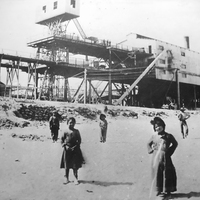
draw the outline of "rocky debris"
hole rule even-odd
[[[20,108],[14,111],[13,111],[16,116],[27,120],[42,121],[48,121],[50,117],[54,111],[57,111],[58,116],[61,121],[66,121],[69,116],[73,116],[75,117],[79,115],[92,120],[96,119],[97,115],[99,115],[100,111],[98,110],[94,110],[87,108],[83,107],[73,108],[61,107],[57,108],[53,106],[48,107],[48,106],[27,105],[21,104],[20,104],[21,106]]]
[[[65,103],[64,104],[56,102],[40,102],[36,101],[30,102],[24,102],[11,99],[4,99],[0,98],[0,108],[2,111],[2,115],[5,115],[0,122],[0,127],[10,128],[15,127],[24,127],[29,125],[29,121],[34,126],[41,126],[45,125],[46,126],[50,117],[54,111],[57,111],[57,114],[61,122],[66,121],[70,117],[83,117],[83,120],[89,119],[90,120],[94,120],[98,119],[99,115],[102,113],[106,114],[109,117],[129,117],[137,119],[140,116],[154,117],[155,116],[168,116],[167,111],[156,110],[152,110],[141,108],[141,109],[130,107],[131,108],[124,107],[104,106],[103,111],[101,106],[93,106],[80,104],[76,105]],[[13,116],[13,118],[10,117]]]
[[[138,113],[135,112],[130,110],[116,109],[106,109],[106,113],[113,117],[117,117],[120,116],[129,117],[138,118]]]
[[[75,108],[74,111],[78,113],[80,115],[84,117],[89,119],[94,120],[97,118],[97,114],[98,115],[102,112],[99,110],[92,110],[88,108],[82,107],[77,107],[79,108]]]
[[[38,141],[44,141],[44,137],[46,136],[41,135],[43,136],[33,135],[35,134],[22,135],[18,135],[14,133],[11,135],[13,138],[19,138],[23,140],[23,141],[27,140]]]
[[[29,120],[33,120],[44,121],[50,120],[49,119],[53,112],[54,111],[56,110],[55,107],[51,106],[50,107],[46,106],[29,105],[20,104],[21,107],[18,109],[14,111],[13,111],[16,116],[22,118]]]
[[[149,116],[149,117],[160,116],[160,117],[163,116],[168,116],[168,114],[166,112],[162,111],[157,111],[159,112],[153,111],[149,111],[143,110],[142,115]]]
[[[10,129],[14,127],[18,127],[23,128],[29,125],[30,123],[25,121],[17,122],[15,122],[9,119],[5,118],[0,118],[0,129],[3,128]]]

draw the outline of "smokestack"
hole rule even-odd
[[[185,41],[185,48],[190,49],[189,38],[189,36],[186,36],[184,37]]]

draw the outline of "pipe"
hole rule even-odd
[[[189,38],[189,36],[186,36],[184,37],[185,41],[185,48],[190,49]]]

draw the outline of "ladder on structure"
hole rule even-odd
[[[80,34],[83,39],[86,39],[87,37],[80,24],[76,18],[74,18],[73,21],[78,30]]]

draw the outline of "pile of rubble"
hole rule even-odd
[[[69,116],[81,116],[87,119],[94,120],[100,115],[101,111],[95,108],[89,108],[84,106],[82,107],[68,107],[64,106],[62,107],[48,106],[28,105],[20,104],[20,108],[14,111],[13,111],[16,116],[27,120],[42,121],[48,121],[50,117],[54,111],[57,111],[59,117],[61,121],[66,121]],[[105,113],[110,116],[113,117],[121,116],[128,117],[133,117],[138,118],[138,113],[137,113],[133,111],[118,109],[107,109]]]
[[[13,138],[19,138],[23,140],[23,141],[27,140],[38,141],[44,141],[44,137],[46,136],[40,136],[31,134],[25,135],[18,135],[14,133],[11,135]]]
[[[18,127],[23,128],[29,125],[30,123],[25,121],[17,122],[15,122],[7,118],[0,118],[0,129],[3,128],[10,129],[14,127]]]
[[[28,105],[20,104],[20,108],[12,112],[14,112],[14,113],[17,117],[29,120],[48,121],[52,113],[55,109],[55,107],[50,107],[46,106],[42,107],[35,105]]]
[[[53,112],[56,111],[61,122],[66,121],[70,117],[82,117],[91,120],[96,120],[103,111],[108,117],[128,117],[137,119],[139,116],[145,116],[150,117],[167,115],[166,112],[160,111],[149,111],[141,109],[136,112],[131,109],[127,109],[114,107],[110,106],[105,106],[103,110],[99,110],[103,107],[95,107],[83,105],[59,104],[48,102],[48,104],[44,104],[44,102],[22,102],[11,100],[0,99],[1,108],[2,112],[6,113],[7,117],[2,118],[2,120],[0,115],[0,127],[8,128],[17,127],[23,127],[28,126],[30,121],[32,124],[37,123],[36,126],[40,126],[48,122],[49,119]],[[10,120],[11,118],[8,119],[8,112],[14,114],[16,120]]]
[[[92,109],[82,107],[74,108],[61,107],[57,108],[54,106],[46,106],[28,105],[20,104],[20,108],[16,110],[13,111],[16,116],[27,120],[42,121],[48,121],[53,112],[55,111],[58,113],[58,117],[59,117],[61,121],[66,121],[69,116],[75,116],[80,115],[86,118],[92,119],[95,120],[100,111],[90,110]]]
[[[128,110],[116,109],[109,109],[105,112],[108,114],[112,117],[116,117],[120,116],[129,117],[138,118],[138,113],[137,113],[133,111]]]

